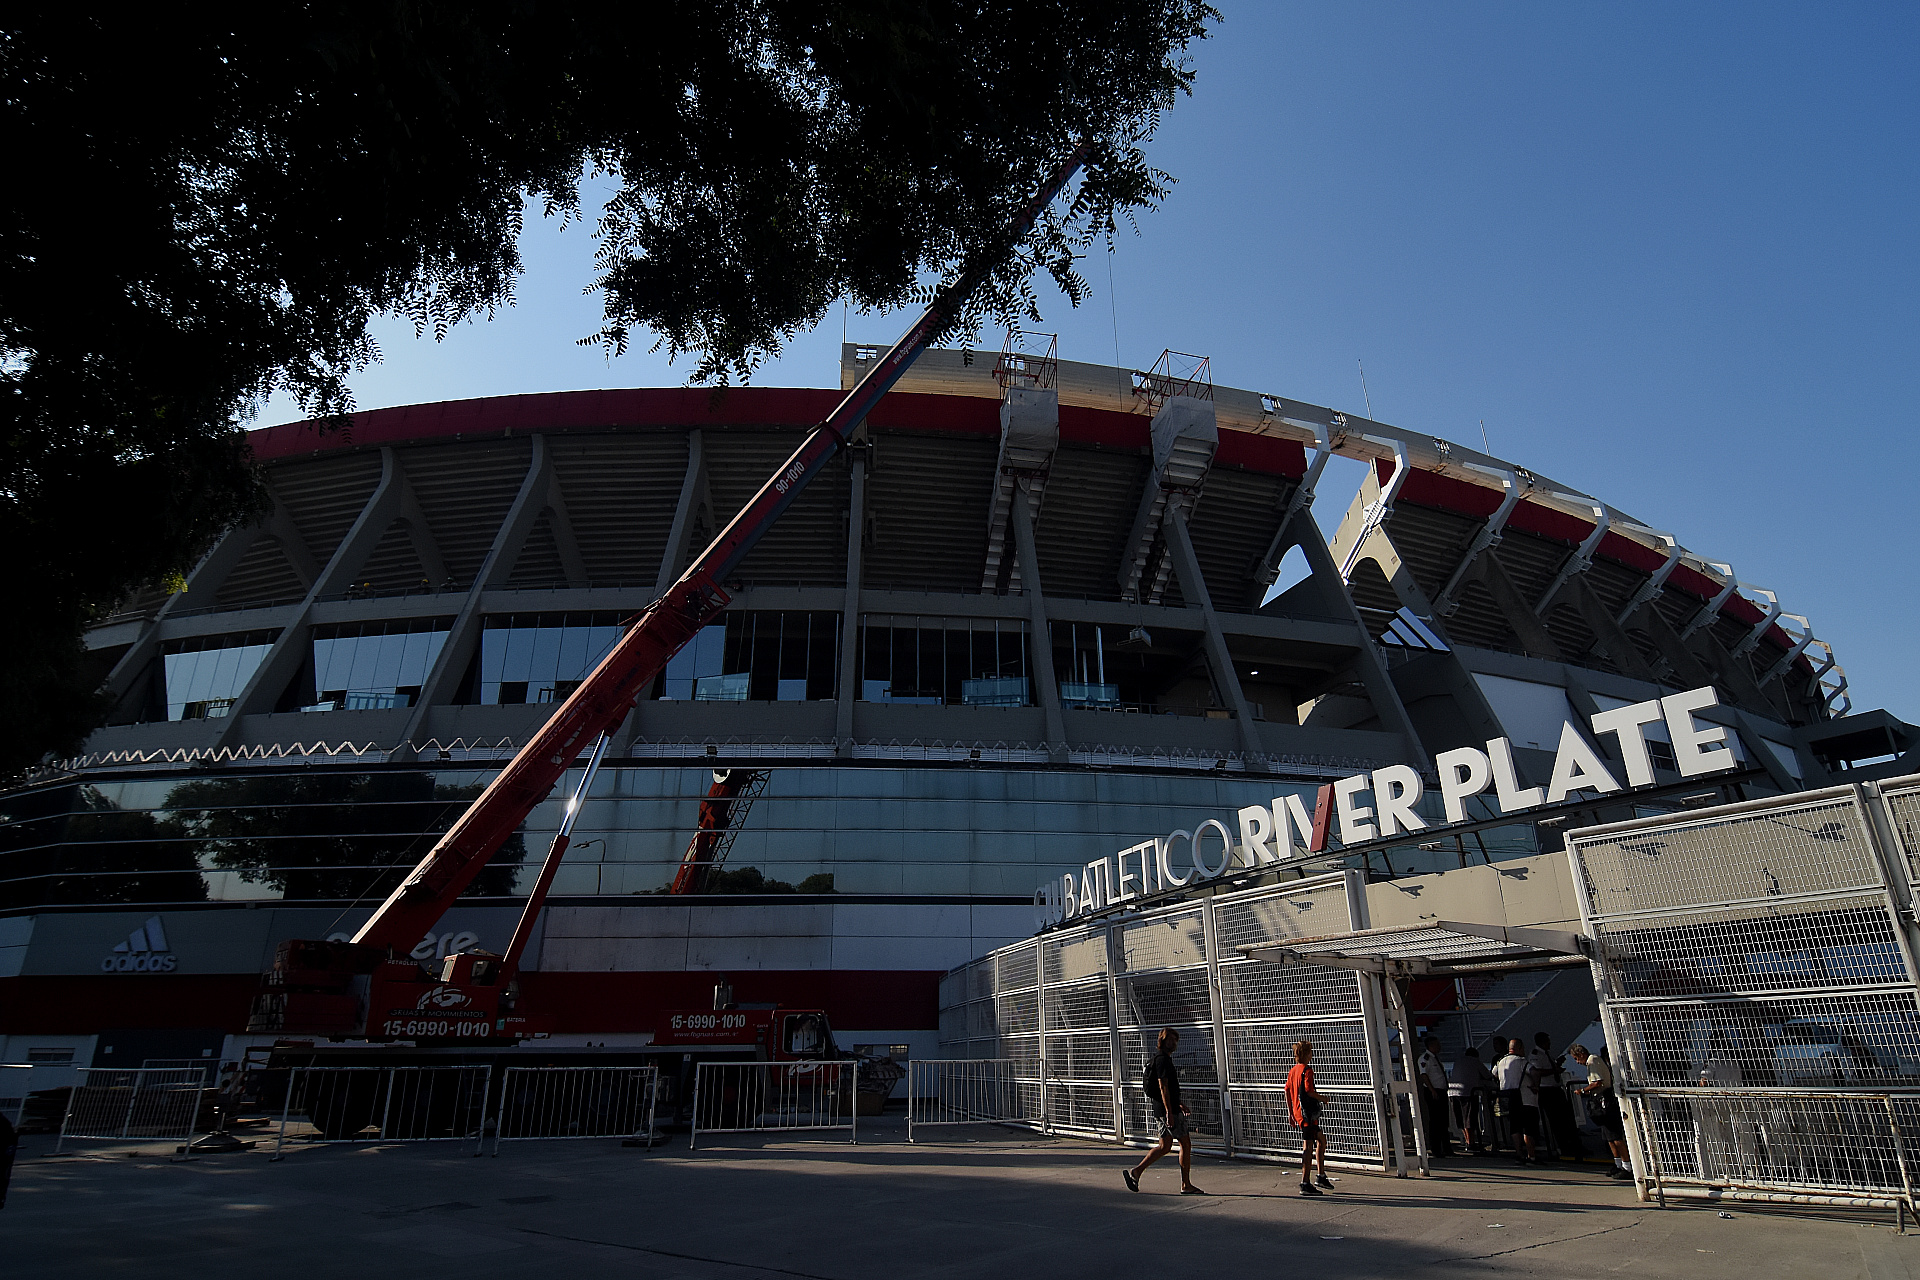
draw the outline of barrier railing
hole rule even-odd
[[[202,1100],[204,1073],[199,1069],[153,1069],[79,1068],[80,1082],[71,1090],[54,1154],[62,1154],[68,1140],[188,1142],[191,1138]]]
[[[32,1065],[16,1064],[0,1064],[0,1113],[17,1127],[22,1120],[33,1069]]]
[[[908,1062],[908,1141],[916,1141],[915,1130],[920,1127],[1001,1123],[1032,1124],[1040,1120],[1022,1102],[1034,1092],[1017,1088],[1013,1059],[939,1059]]]
[[[1625,1095],[1643,1157],[1643,1180],[1662,1204],[1667,1195],[1759,1200],[1780,1203],[1863,1206],[1895,1209],[1902,1228],[1909,1212],[1920,1218],[1914,1195],[1912,1162],[1920,1156],[1920,1120],[1920,1094],[1705,1087],[1634,1089]]]
[[[289,1067],[273,1159],[283,1158],[288,1141],[308,1143],[474,1141],[479,1155],[488,1108],[490,1068],[484,1065],[434,1067]]]
[[[857,1141],[857,1060],[805,1062],[699,1063],[696,1069],[690,1149],[696,1149],[702,1133],[847,1131],[849,1143]]]
[[[504,1141],[603,1138],[640,1139],[652,1147],[655,1114],[657,1069],[651,1066],[508,1067],[502,1075],[497,1112],[493,1118],[494,1156]]]

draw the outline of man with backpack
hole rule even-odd
[[[1182,1103],[1177,1069],[1172,1056],[1178,1046],[1179,1036],[1172,1028],[1164,1028],[1158,1033],[1157,1051],[1147,1065],[1142,1081],[1150,1108],[1160,1122],[1159,1142],[1133,1167],[1122,1174],[1129,1191],[1139,1191],[1139,1177],[1158,1159],[1167,1154],[1176,1138],[1180,1146],[1179,1161],[1183,1195],[1206,1195],[1190,1181],[1191,1139],[1189,1128],[1190,1108]]]

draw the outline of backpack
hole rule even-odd
[[[1158,1089],[1157,1055],[1147,1060],[1142,1079],[1142,1086],[1146,1094],[1150,1108],[1156,1115],[1164,1112],[1164,1102]]]

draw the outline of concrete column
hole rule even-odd
[[[1356,669],[1385,730],[1402,734],[1417,759],[1411,762],[1426,771],[1430,769],[1429,755],[1342,580],[1319,528],[1309,519],[1300,523],[1300,546],[1316,579],[1329,585],[1328,594],[1337,604],[1356,631],[1358,649],[1355,660]]]
[[[865,511],[866,449],[853,449],[846,551],[847,577],[843,604],[838,673],[835,741],[836,753],[845,757],[853,756],[854,736],[854,705],[859,695],[858,650]]]
[[[1187,530],[1184,511],[1170,508],[1160,526],[1182,594],[1189,606],[1198,609],[1202,618],[1206,647],[1216,689],[1224,696],[1236,719],[1242,750],[1251,765],[1253,757],[1265,757],[1264,748],[1217,618]]]
[[[227,745],[238,736],[243,717],[270,711],[282,690],[308,655],[310,617],[314,606],[322,597],[343,590],[364,564],[395,519],[401,518],[408,489],[393,448],[381,449],[382,470],[380,482],[292,618],[235,702],[216,745]]]
[[[395,749],[395,757],[414,758],[413,744],[424,731],[430,708],[453,697],[457,681],[463,676],[480,641],[484,618],[482,604],[484,593],[505,584],[542,509],[551,476],[550,455],[544,435],[532,435],[528,471],[483,560],[448,637],[424,683],[402,739]]]
[[[1028,599],[1033,661],[1032,676],[1043,713],[1048,750],[1058,759],[1065,759],[1067,742],[1057,680],[1052,659],[1050,635],[1036,547],[1027,481],[1023,478],[1018,482],[1010,513],[1024,595]]]
[[[663,594],[678,579],[687,560],[692,530],[698,510],[703,503],[706,481],[702,430],[695,428],[689,431],[687,464],[676,508],[656,582],[656,596]]]

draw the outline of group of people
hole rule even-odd
[[[1577,1089],[1570,1089],[1563,1057],[1554,1055],[1549,1034],[1540,1031],[1529,1049],[1520,1039],[1507,1040],[1504,1054],[1489,1067],[1473,1047],[1464,1049],[1450,1078],[1441,1060],[1438,1037],[1426,1036],[1416,1071],[1420,1089],[1430,1158],[1453,1156],[1452,1127],[1458,1125],[1468,1152],[1491,1155],[1489,1120],[1498,1121],[1511,1134],[1513,1156],[1523,1165],[1543,1160],[1542,1146],[1548,1138],[1562,1159],[1581,1159],[1583,1147],[1573,1113],[1571,1093],[1580,1093],[1606,1138],[1614,1164],[1608,1173],[1617,1178],[1631,1178],[1622,1118],[1604,1046],[1596,1055],[1577,1043],[1566,1054],[1587,1071],[1587,1081]]]
[[[1469,1152],[1491,1156],[1488,1114],[1511,1132],[1514,1156],[1522,1166],[1542,1160],[1539,1141],[1549,1133],[1562,1159],[1580,1159],[1582,1147],[1570,1100],[1564,1058],[1553,1055],[1548,1033],[1540,1032],[1530,1050],[1518,1038],[1506,1042],[1506,1053],[1489,1067],[1473,1047],[1465,1048],[1450,1078],[1441,1059],[1439,1038],[1428,1035],[1415,1070],[1430,1158],[1453,1156],[1452,1129],[1457,1123]],[[1191,1108],[1182,1102],[1177,1065],[1178,1032],[1162,1028],[1142,1080],[1151,1111],[1159,1123],[1159,1142],[1122,1175],[1129,1191],[1139,1191],[1141,1174],[1178,1145],[1182,1195],[1206,1195],[1191,1180]],[[1312,1042],[1297,1041],[1285,1091],[1288,1113],[1302,1140],[1301,1195],[1317,1197],[1333,1187],[1325,1172],[1326,1140],[1320,1126],[1322,1101],[1314,1080]],[[1567,1053],[1588,1072],[1586,1082],[1577,1089],[1605,1136],[1613,1162],[1610,1177],[1632,1179],[1622,1117],[1605,1048],[1596,1055],[1577,1043]]]

